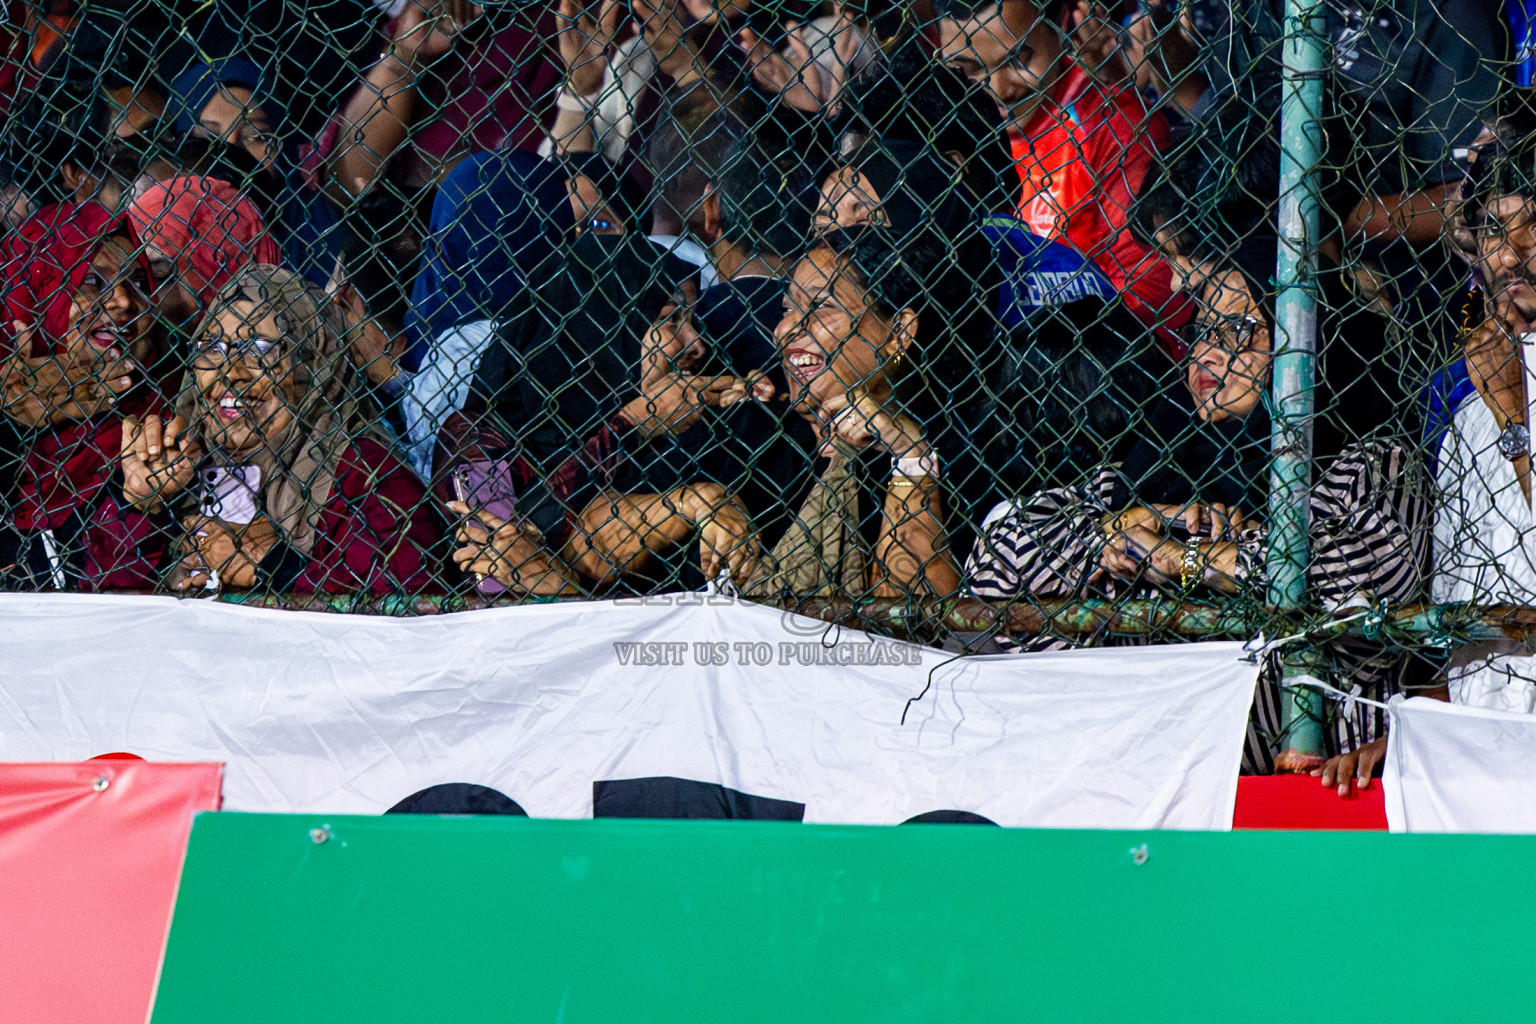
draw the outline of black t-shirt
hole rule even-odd
[[[1468,146],[1481,129],[1481,120],[1496,95],[1499,81],[1495,63],[1506,55],[1507,37],[1499,0],[1399,0],[1384,4],[1369,4],[1356,0],[1330,0],[1328,14],[1338,125],[1329,133],[1334,142],[1360,146],[1358,174],[1364,187],[1386,194],[1414,190],[1456,180],[1460,175],[1451,151]]]
[[[1499,0],[1393,0],[1369,5],[1361,0],[1326,0],[1322,13],[1330,72],[1323,106],[1327,149],[1322,164],[1329,204],[1343,211],[1366,192],[1387,195],[1432,187],[1458,178],[1452,152],[1474,139],[1498,87],[1498,67],[1508,54],[1508,34]],[[1278,177],[1284,18],[1280,0],[1241,5],[1196,0],[1192,11],[1207,44],[1203,69],[1212,82],[1217,105],[1193,131],[1212,186],[1228,175],[1237,179],[1223,202],[1241,207],[1249,192],[1273,213]]]

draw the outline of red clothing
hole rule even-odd
[[[165,520],[143,515],[127,505],[114,485],[121,449],[122,415],[160,414],[165,403],[152,385],[141,385],[122,399],[114,410],[89,420],[66,423],[29,434],[10,523],[23,537],[51,531],[51,544],[64,560],[65,580],[76,578],[82,588],[152,586],[166,544]],[[66,202],[41,208],[6,239],[3,248],[3,285],[8,339],[11,320],[37,330],[32,356],[59,349],[80,290],[102,241],[116,232],[133,237],[129,223],[96,203],[75,204]],[[140,256],[141,267],[148,276],[148,263]]]
[[[437,114],[419,125],[411,138],[416,149],[441,160],[457,152],[532,149],[540,145],[545,131],[544,116],[564,74],[554,43],[558,29],[553,5],[548,5],[533,28],[513,23],[499,28],[468,52],[455,56],[440,80],[428,79],[421,106]]]
[[[403,178],[408,184],[438,179],[434,163],[453,163],[470,153],[499,150],[533,150],[541,144],[563,72],[555,41],[558,33],[554,5],[547,7],[532,30],[522,22],[500,26],[472,46],[461,46],[422,76],[415,124],[396,161],[403,165]],[[333,155],[342,139],[342,117],[338,111],[313,143],[301,148],[301,168],[307,184],[318,189],[323,179],[321,165]],[[385,47],[393,25],[386,26]]]
[[[1022,132],[1010,131],[1013,155],[1023,186],[1016,214],[1032,232],[1050,239],[1066,239],[1097,265],[1126,297],[1128,307],[1147,323],[1155,323],[1172,311],[1172,271],[1165,260],[1139,242],[1127,227],[1130,208],[1169,137],[1167,125],[1161,114],[1148,114],[1139,97],[1131,88],[1112,89],[1095,82],[1086,70],[1074,63]]]
[[[301,591],[352,592],[379,595],[401,592],[413,593],[427,589],[433,584],[429,551],[441,538],[422,483],[389,449],[367,438],[357,440],[343,456],[336,470],[336,480],[317,525],[315,545],[290,589]],[[279,586],[289,581],[277,580]]]
[[[134,238],[128,222],[95,202],[82,203],[64,202],[41,207],[6,237],[0,248],[6,318],[2,335],[10,339],[14,322],[37,330],[29,356],[38,357],[61,349],[59,342],[67,332],[75,298],[91,269],[91,261],[104,241],[115,232]],[[141,256],[140,263],[148,275],[149,262]]]
[[[128,211],[139,236],[175,262],[183,280],[205,307],[210,307],[219,290],[249,263],[281,265],[281,250],[264,228],[258,209],[229,183],[214,178],[186,176],[155,185],[134,200]]]
[[[56,538],[60,548],[77,554],[68,559],[71,577],[78,571],[80,589],[148,588],[154,585],[166,552],[169,521],[164,515],[149,515],[135,510],[121,497],[121,482],[117,475],[122,433],[122,414],[163,415],[163,401],[155,393],[124,401],[124,408],[89,421],[76,421],[34,434],[24,460],[12,523],[22,534],[69,530],[72,536]]]

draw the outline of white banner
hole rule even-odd
[[[805,821],[883,824],[938,810],[971,811],[1008,826],[1230,829],[1242,740],[1257,673],[1236,642],[961,659],[741,602],[685,594],[640,602],[559,603],[414,618],[390,618],[259,610],[202,601],[122,596],[0,595],[0,760],[73,760],[120,749],[153,759],[226,761],[225,806],[229,810],[375,814],[429,784],[466,781],[499,789],[536,817],[592,816],[595,782],[668,777],[722,786],[753,796],[803,804]]]
[[[1383,792],[1390,831],[1398,832],[1536,833],[1536,716],[1455,704],[1421,697],[1393,701],[1387,759],[1383,775]]]

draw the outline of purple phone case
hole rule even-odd
[[[468,462],[455,467],[452,475],[456,496],[472,508],[482,510],[504,521],[511,521],[515,518],[516,492],[509,463],[504,460]],[[482,594],[493,595],[505,592],[506,588],[492,577],[486,577],[478,582],[477,589]]]

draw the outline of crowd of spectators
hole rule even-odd
[[[0,587],[6,589],[606,595],[719,584],[751,597],[1114,599],[1143,594],[1264,601],[1277,304],[1282,12],[1276,2],[1072,0],[579,0],[484,6],[457,0],[78,4],[55,0],[7,5],[0,73],[4,414],[0,424]],[[1526,357],[1536,326],[1536,105],[1505,80],[1512,46],[1499,0],[1358,4],[1323,5],[1329,68],[1317,184],[1323,207],[1308,599],[1331,612],[1422,600],[1536,604]],[[1513,644],[1460,648],[1441,677],[1453,699],[1536,711],[1536,691]],[[1381,723],[1362,713],[1331,728],[1324,781],[1344,789],[1379,758]],[[1338,648],[1343,680],[1388,693],[1408,676],[1387,652]],[[1052,633],[979,638],[979,651],[1042,649],[1125,639]],[[1272,767],[1280,725],[1256,711],[1249,766]]]

